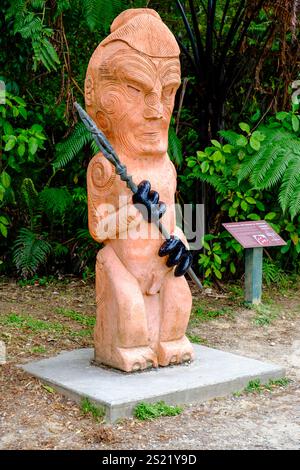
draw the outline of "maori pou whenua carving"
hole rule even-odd
[[[191,257],[184,234],[176,226],[174,204],[174,196],[176,188],[176,171],[167,154],[168,142],[168,130],[176,92],[180,84],[179,48],[174,37],[155,11],[150,9],[129,9],[120,14],[111,25],[111,34],[98,45],[89,62],[85,83],[85,101],[87,111],[107,137],[139,188],[134,198],[109,161],[99,153],[90,162],[87,175],[89,222],[89,230],[95,240],[104,244],[98,253],[96,263],[96,284],[97,318],[94,335],[95,349],[95,361],[127,372],[192,360],[194,356],[192,347],[185,335],[191,309],[192,297],[184,273],[191,263]],[[148,217],[154,206],[158,207],[157,215],[174,237],[166,243],[155,225],[148,222]],[[142,203],[147,214],[138,207],[137,203]]]

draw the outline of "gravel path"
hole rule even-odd
[[[210,346],[283,365],[287,370],[287,376],[292,380],[289,385],[258,393],[245,393],[196,405],[187,406],[181,415],[148,422],[140,422],[134,419],[122,421],[112,426],[97,422],[91,417],[83,415],[79,407],[70,400],[48,390],[38,381],[17,368],[15,364],[42,357],[50,356],[61,350],[92,345],[92,338],[87,335],[81,336],[79,323],[58,314],[56,308],[63,306],[92,316],[94,310],[93,287],[75,282],[65,286],[20,288],[9,282],[0,286],[1,303],[0,326],[0,338],[7,344],[8,362],[0,367],[0,449],[252,449],[300,449],[300,302],[298,292],[295,288],[284,295],[273,290],[269,294],[267,306],[258,311],[238,308],[235,300],[231,302],[228,296],[195,298],[195,304],[211,309],[218,305],[227,305],[231,313],[209,321],[191,322],[190,334],[200,336]],[[43,321],[60,322],[64,325],[63,333],[51,330],[35,331],[7,323],[8,315],[12,313],[21,316],[26,314]],[[266,316],[272,319],[269,323],[259,319]],[[45,353],[35,353],[36,349],[44,348]]]

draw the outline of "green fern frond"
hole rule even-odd
[[[182,147],[180,139],[177,136],[175,130],[173,126],[170,126],[169,130],[168,139],[168,153],[170,157],[170,158],[177,167],[180,168],[183,162]]]
[[[94,139],[93,139],[90,145],[91,149],[91,154],[92,156],[96,155],[99,151],[99,148],[96,143]]]
[[[76,238],[88,241],[93,241],[93,238],[92,238],[88,229],[78,229],[76,233]]]
[[[290,206],[290,213],[293,220],[295,216],[300,213],[300,179],[299,177],[297,184],[296,184],[294,193],[291,198],[290,201],[289,208]]]
[[[33,182],[30,178],[24,178],[21,187],[21,194],[24,201],[30,213],[31,218],[32,218],[33,212],[36,207],[37,203],[38,193]]]
[[[25,16],[23,22],[22,27],[19,27],[19,25],[15,26],[15,33],[20,33],[23,38],[26,39],[41,33],[43,26],[40,18],[32,13],[29,13],[29,14]]]
[[[82,12],[86,19],[87,24],[91,32],[102,29],[107,32],[112,21],[119,13],[127,7],[127,2],[124,0],[82,0]]]
[[[236,146],[237,144],[237,140],[239,139],[240,135],[237,133],[231,130],[222,130],[218,132],[230,145]]]
[[[67,189],[68,188],[45,188],[39,195],[39,201],[45,212],[51,220],[57,216],[61,217],[65,216],[66,212],[72,207],[73,202],[72,197]]]
[[[261,180],[260,175],[265,174],[269,167],[277,157],[281,155],[281,150],[287,155],[290,151],[292,154],[300,152],[300,140],[292,133],[284,129],[276,128],[269,128],[265,126],[262,126],[258,129],[265,134],[266,138],[261,144],[260,150],[254,154],[246,157],[239,171],[238,177],[239,182],[247,178],[251,175],[253,183],[261,186]]]
[[[17,0],[12,2],[12,4],[7,13],[6,18],[9,19],[13,19],[14,32],[15,34],[19,33],[23,39],[31,39],[33,51],[33,69],[36,70],[39,64],[42,63],[48,71],[56,70],[56,66],[60,63],[57,53],[54,47],[47,38],[51,38],[54,32],[53,29],[48,27],[43,24],[43,16],[42,11],[45,6],[45,0],[33,0],[29,1]],[[30,9],[32,9],[40,10],[35,12]]]
[[[280,189],[279,196],[279,201],[283,212],[286,212],[288,209],[293,212],[295,217],[296,214],[292,205],[292,201],[299,196],[298,195],[296,189],[300,187],[300,158],[299,156],[290,164],[285,173],[282,182]]]
[[[201,173],[199,176],[200,179],[205,182],[211,185],[217,192],[218,193],[222,195],[227,195],[229,188],[229,180],[226,178],[222,176],[216,175],[210,175],[205,173]]]
[[[71,4],[70,5],[71,0],[57,0],[56,3],[56,17],[63,13],[71,8]],[[74,12],[73,8],[72,8],[72,9]],[[72,3],[74,3],[73,1]],[[73,7],[73,4],[72,6]]]
[[[32,39],[32,45],[34,52],[34,64],[33,69],[36,70],[39,63],[42,62],[48,71],[56,70],[56,66],[60,63],[57,53],[53,46],[46,37],[39,36],[36,40]]]
[[[268,259],[265,259],[263,263],[263,279],[265,283],[269,286],[272,284],[283,284],[287,281],[287,277],[283,270],[277,264],[273,262]]]
[[[262,130],[266,137],[262,143],[259,151],[247,157],[242,164],[238,174],[240,183],[248,178],[255,188],[264,190],[279,185],[279,203],[284,213],[288,211],[293,218],[300,212],[299,202],[300,198],[300,139],[295,134],[284,128],[261,126],[260,130]]]
[[[99,150],[93,138],[91,133],[87,129],[82,122],[76,124],[73,131],[67,139],[57,144],[56,149],[56,158],[53,164],[53,168],[56,170],[60,168],[63,168],[75,158],[80,152],[84,146],[89,144],[91,145],[92,153],[95,154],[100,151]]]
[[[270,163],[269,167],[264,173],[264,179],[259,174],[256,178],[257,183],[256,187],[259,189],[268,189],[274,186],[279,183],[283,176],[289,164],[292,159],[292,155],[286,155],[280,148],[276,159]]]
[[[22,17],[26,10],[27,4],[28,3],[27,0],[16,0],[12,1],[10,6],[5,15],[6,19],[10,19],[14,17],[18,18],[22,18]]]
[[[284,154],[283,149],[279,146],[270,145],[267,147],[263,147],[262,151],[258,151],[259,160],[258,164],[254,167],[251,175],[250,180],[253,185],[259,188],[261,184],[265,188],[265,183],[266,173],[270,177],[267,179],[277,179],[281,177],[277,173],[278,169],[282,171],[281,166],[277,167],[276,163],[281,162],[281,158]],[[275,176],[271,171],[271,169],[275,168]]]
[[[62,244],[57,242],[56,244],[55,242],[53,249],[53,253],[55,258],[59,258],[63,257],[67,255],[69,251],[68,247]]]
[[[46,262],[47,258],[51,251],[51,245],[39,235],[26,228],[22,228],[13,246],[13,261],[15,264],[18,271],[22,276],[27,277],[34,274],[40,266]]]
[[[40,10],[44,7],[45,3],[45,0],[31,0],[31,4],[34,9],[36,9]]]

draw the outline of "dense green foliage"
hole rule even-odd
[[[205,270],[204,276],[209,278],[213,275],[221,280],[223,274],[229,271],[233,274],[241,267],[242,248],[221,226],[222,221],[266,220],[288,243],[280,250],[274,250],[274,257],[273,270],[275,261],[287,268],[299,268],[300,239],[300,174],[299,167],[300,149],[299,116],[297,112],[299,108],[298,102],[290,112],[280,112],[273,116],[267,118],[259,124],[239,122],[239,132],[228,130],[219,131],[224,141],[212,140],[212,145],[203,151],[198,151],[196,156],[187,159],[190,170],[186,177],[187,181],[197,179],[210,184],[215,190],[219,211],[216,217],[214,233],[205,236],[204,246],[207,252],[200,255],[199,263]],[[269,268],[269,279],[272,274],[272,268]],[[278,267],[275,272],[281,272]]]
[[[266,219],[287,241],[287,246],[267,253],[268,259],[264,269],[266,281],[280,279],[285,270],[299,270],[300,236],[300,160],[299,105],[297,96],[291,99],[293,81],[299,88],[299,54],[298,1],[186,0],[153,1],[139,0],[3,0],[0,7],[0,79],[6,84],[6,96],[0,99],[0,272],[27,277],[72,272],[87,276],[93,273],[93,265],[98,247],[87,231],[87,200],[85,179],[88,162],[97,150],[90,136],[77,118],[73,105],[75,100],[83,102],[83,85],[86,68],[91,53],[108,32],[111,20],[125,8],[149,6],[156,9],[175,34],[181,47],[183,84],[179,92],[169,136],[169,153],[177,168],[179,184],[178,198],[180,202],[205,203],[207,224],[204,250],[199,253],[199,268],[208,281],[239,275],[243,269],[241,246],[221,228],[224,221]]]

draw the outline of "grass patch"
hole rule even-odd
[[[3,318],[0,321],[1,324],[18,328],[24,329],[28,329],[34,332],[39,331],[52,330],[61,332],[64,327],[59,323],[50,322],[42,320],[40,320],[30,316],[25,316],[19,315],[15,313],[12,313],[7,315]]]
[[[134,410],[134,416],[138,419],[143,421],[148,420],[152,420],[160,417],[173,416],[179,415],[183,410],[183,408],[178,406],[171,406],[167,405],[164,401],[160,401],[152,404],[150,403],[142,402],[137,405]]]
[[[99,420],[104,418],[105,414],[105,410],[104,408],[100,406],[96,406],[96,405],[90,402],[89,398],[85,397],[81,399],[81,403],[80,406],[81,412],[85,415],[91,415],[95,420],[99,421]]]
[[[88,337],[92,337],[93,333],[93,330],[91,329],[82,329],[84,330],[74,331],[70,332],[70,336],[75,337],[79,337],[83,338]]]
[[[281,387],[285,387],[289,385],[292,381],[291,379],[284,377],[283,378],[272,380],[271,378],[269,381],[264,387],[269,390],[271,390],[274,388]]]
[[[205,310],[201,307],[199,307],[194,309],[192,317],[193,317],[193,320],[204,322],[208,321],[222,317],[233,317],[233,309],[229,307],[224,307],[219,309],[213,310],[205,309]]]
[[[244,296],[244,290],[240,285],[234,284],[232,285],[228,284],[227,287],[230,293],[229,297],[228,298],[229,300],[237,302],[240,302],[241,300]]]
[[[42,388],[47,391],[47,392],[51,394],[55,394],[56,393],[54,388],[51,387],[45,384],[42,384]]]
[[[260,379],[251,380],[243,390],[234,393],[233,395],[237,397],[241,396],[243,394],[259,394],[266,391],[271,391],[277,388],[284,387],[288,386],[291,382],[291,379],[284,377],[283,378],[272,380],[271,378],[266,384],[262,384],[260,380]]]
[[[275,309],[270,307],[263,304],[254,307],[256,314],[253,320],[254,324],[258,326],[267,326],[271,324],[277,317],[279,312]]]
[[[244,390],[245,393],[260,393],[262,390],[262,386],[259,378],[255,380],[251,380],[247,385]]]
[[[65,317],[75,321],[82,325],[86,326],[90,326],[92,327],[95,325],[96,321],[95,317],[90,317],[74,310],[71,310],[63,308],[57,308],[54,312],[64,316]]]
[[[194,334],[187,334],[188,339],[193,343],[198,344],[208,344],[208,343],[207,339],[206,339]]]
[[[46,348],[43,346],[37,346],[33,347],[30,351],[32,353],[42,354],[46,352]]]
[[[38,277],[36,274],[33,278],[29,279],[21,279],[17,281],[17,285],[21,287],[30,286],[45,286],[50,284],[56,281],[55,277],[51,275],[49,276]]]

